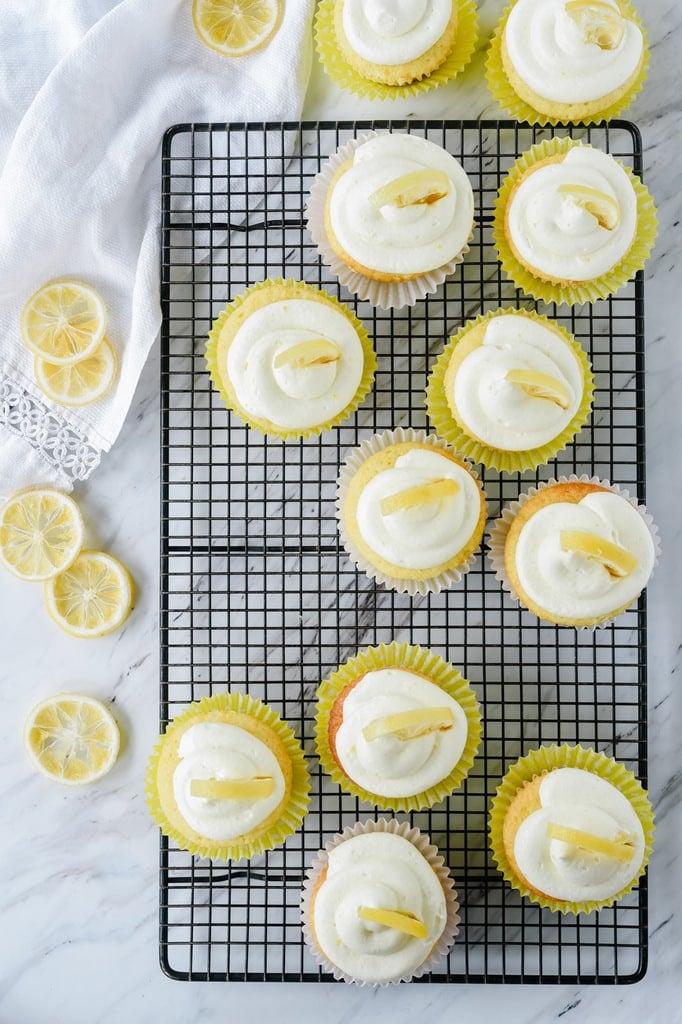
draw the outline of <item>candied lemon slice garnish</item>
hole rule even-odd
[[[62,693],[45,699],[32,708],[24,724],[24,746],[31,761],[40,774],[65,785],[83,785],[99,779],[111,769],[118,755],[120,742],[118,725],[108,708],[94,697],[76,693]]]
[[[600,562],[612,576],[624,577],[631,573],[637,566],[637,560],[630,552],[607,540],[594,534],[578,531],[560,531],[560,542],[562,550],[569,552],[579,552]]]
[[[518,386],[531,397],[540,398],[551,401],[562,409],[567,409],[571,401],[571,395],[563,383],[550,375],[535,371],[523,369],[507,371],[506,378],[509,382]]]
[[[377,210],[385,205],[391,205],[397,207],[404,207],[414,205],[431,205],[447,195],[450,185],[449,178],[444,172],[427,168],[410,172],[391,181],[371,194],[369,198],[370,205]]]
[[[559,840],[589,851],[602,854],[606,856],[620,861],[627,862],[631,860],[635,849],[622,840],[609,840],[584,831],[555,824],[550,822],[547,827],[547,838]]]
[[[272,777],[264,776],[247,779],[193,779],[190,783],[190,792],[192,796],[208,799],[214,799],[255,800],[267,798],[274,790],[274,781]]]
[[[81,549],[84,533],[84,523],[76,503],[62,492],[49,488],[36,488],[19,492],[7,500],[0,508],[0,563],[21,579],[32,581],[46,580],[65,570],[73,563]]]
[[[368,742],[385,735],[391,734],[401,740],[407,740],[438,731],[447,731],[455,725],[455,718],[451,708],[447,707],[425,707],[397,713],[380,718],[373,721],[363,729],[363,736]]]
[[[597,0],[569,0],[565,7],[566,11],[580,29],[585,42],[595,44],[602,50],[612,50],[617,48],[622,41],[625,33],[625,20],[618,11],[608,4]]]
[[[282,0],[193,0],[192,16],[195,29],[202,43],[226,56],[244,56],[265,45],[277,31],[282,17]]]
[[[419,939],[426,939],[427,935],[426,925],[414,915],[410,913],[379,908],[360,906],[357,912],[360,919],[368,921],[394,929]]]
[[[105,337],[90,356],[71,364],[54,364],[39,357],[34,358],[34,375],[41,390],[52,400],[65,406],[79,407],[95,402],[104,396],[109,389],[116,374],[117,363],[114,351]]]
[[[103,301],[94,288],[79,281],[65,279],[52,281],[44,285],[27,300],[20,315],[20,332],[23,343],[34,355],[45,359],[52,364],[67,365],[89,357],[100,344],[103,338],[107,322],[107,314]]]
[[[429,483],[412,487],[388,496],[380,501],[380,513],[385,516],[423,504],[456,494],[459,488],[457,482],[450,478],[443,478]]]
[[[127,569],[111,555],[100,551],[81,551],[68,569],[44,583],[44,594],[47,610],[55,622],[66,632],[75,637],[88,638],[102,637],[120,627],[131,611],[133,602],[133,584]]]
[[[316,365],[326,364],[337,361],[341,358],[341,350],[335,343],[323,338],[307,340],[291,346],[277,353],[273,363],[274,368],[279,368],[288,365],[295,369],[301,369]]]
[[[600,226],[610,231],[615,230],[620,222],[620,208],[616,200],[607,194],[591,187],[577,184],[565,184],[558,187],[559,194],[569,196],[581,207],[587,212],[594,216]]]

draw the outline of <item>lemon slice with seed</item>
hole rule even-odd
[[[25,749],[35,768],[44,776],[62,784],[75,786],[90,783],[104,776],[114,764],[119,753],[120,737],[117,724],[111,713],[100,701],[86,695],[71,693],[62,693],[45,699],[32,708],[25,722],[23,736]]]
[[[42,581],[61,573],[73,563],[82,547],[84,532],[83,519],[77,505],[69,496],[50,488],[36,488],[19,492],[7,500],[0,508],[0,562],[15,575],[27,581]]]
[[[90,356],[71,364],[55,364],[36,356],[34,362],[34,376],[40,388],[47,397],[64,406],[78,407],[93,403],[103,397],[110,388],[116,374],[117,364],[115,352],[105,337],[98,347]]]
[[[104,302],[94,288],[81,282],[70,280],[56,280],[46,284],[31,296],[24,306],[20,318],[20,330],[23,343],[35,355],[45,359],[54,364],[69,364],[85,358],[92,354],[102,341],[106,327],[107,315]]]
[[[82,551],[67,571],[45,582],[45,601],[49,614],[60,627],[72,636],[82,638],[97,638],[112,632],[121,626],[131,611],[133,599],[132,581],[126,568],[116,559],[107,553],[98,551]]]
[[[192,16],[195,29],[202,42],[209,47],[227,56],[244,56],[265,45],[278,29],[282,13],[281,0],[193,0]]]

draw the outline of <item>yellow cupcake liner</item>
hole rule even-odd
[[[429,650],[415,645],[393,641],[390,645],[383,644],[365,649],[342,665],[322,682],[317,692],[317,707],[315,719],[315,736],[317,752],[323,769],[342,790],[366,802],[387,810],[406,812],[423,810],[441,802],[461,786],[473,764],[480,745],[482,733],[481,712],[475,693],[461,673],[450,664]],[[357,784],[346,775],[333,756],[329,743],[328,733],[329,717],[337,699],[345,687],[364,674],[391,667],[414,671],[426,676],[457,702],[464,712],[468,726],[466,743],[460,759],[447,776],[431,787],[415,795],[403,797],[386,797],[370,792]]]
[[[557,323],[530,310],[511,308],[503,308],[481,315],[464,324],[456,334],[451,337],[433,367],[426,387],[426,410],[433,429],[462,455],[473,462],[506,473],[530,471],[550,461],[572,441],[588,420],[591,412],[594,388],[594,378],[589,361],[582,347],[571,334]],[[506,451],[490,447],[470,436],[455,420],[447,400],[445,388],[445,378],[452,355],[452,350],[468,331],[485,321],[509,314],[519,315],[543,324],[549,324],[559,331],[574,352],[581,366],[584,382],[583,397],[578,409],[568,425],[551,442],[539,447],[522,451]]]
[[[164,835],[171,839],[177,846],[195,856],[221,861],[237,861],[251,858],[280,846],[299,829],[307,812],[310,799],[310,780],[303,751],[291,728],[268,706],[244,693],[224,692],[193,703],[177,718],[171,722],[153,750],[146,772],[145,793],[149,811]],[[240,845],[227,841],[220,847],[198,843],[186,836],[169,822],[161,803],[157,787],[157,775],[161,753],[167,738],[190,719],[200,720],[211,711],[232,711],[248,715],[267,725],[278,737],[284,746],[292,764],[292,785],[288,803],[280,819],[250,843]]]
[[[368,395],[373,385],[377,364],[376,356],[369,336],[362,323],[347,306],[330,294],[307,283],[290,279],[277,278],[265,280],[249,287],[230,302],[214,321],[208,335],[205,353],[206,364],[212,381],[227,408],[233,411],[249,426],[269,436],[275,436],[286,441],[316,436],[348,419],[357,409]],[[315,426],[301,429],[289,429],[281,428],[251,415],[227,390],[217,360],[218,344],[223,325],[242,305],[249,296],[258,291],[277,286],[283,287],[290,291],[292,300],[299,293],[320,293],[351,322],[359,337],[364,357],[363,373],[352,401],[337,415]]]
[[[658,220],[653,200],[647,189],[627,166],[620,164],[628,176],[635,192],[637,205],[637,229],[636,236],[629,250],[622,260],[608,272],[590,281],[572,285],[555,284],[541,280],[532,274],[516,259],[506,238],[504,227],[505,208],[511,191],[522,174],[539,161],[558,154],[564,154],[583,143],[566,137],[555,137],[537,144],[520,156],[510,169],[499,190],[494,209],[493,238],[502,269],[515,286],[534,298],[543,302],[571,305],[595,302],[615,293],[629,281],[642,269],[653,248],[657,234]]]
[[[370,987],[383,987],[418,978],[434,968],[450,950],[458,934],[460,921],[458,901],[453,879],[443,857],[431,842],[429,836],[407,822],[400,822],[396,819],[387,820],[382,818],[376,821],[370,820],[345,827],[343,832],[335,834],[316,855],[306,875],[301,896],[301,919],[304,939],[319,966],[338,981]],[[426,959],[413,971],[394,981],[376,982],[360,980],[346,973],[329,960],[317,943],[310,918],[311,901],[321,873],[328,865],[329,854],[341,844],[357,836],[377,832],[398,835],[410,842],[423,856],[439,880],[446,903],[447,917],[442,933]]]
[[[491,803],[489,822],[489,838],[494,861],[505,879],[519,894],[546,909],[564,914],[588,914],[610,906],[631,892],[645,872],[652,852],[654,836],[654,814],[646,792],[633,773],[605,754],[582,746],[558,745],[554,744],[531,751],[520,759],[507,771]],[[613,785],[628,799],[641,823],[644,833],[645,845],[643,861],[638,875],[611,898],[603,901],[563,901],[541,896],[530,890],[514,873],[506,855],[502,836],[505,816],[513,799],[524,784],[545,772],[564,767],[571,767],[591,772]]]
[[[558,118],[539,112],[518,95],[507,78],[502,61],[502,39],[510,13],[515,4],[515,0],[504,11],[491,39],[485,66],[485,75],[490,92],[498,104],[514,119],[534,125],[543,126],[549,124],[553,126],[562,123]],[[580,123],[593,124],[608,121],[619,116],[632,102],[641,89],[646,78],[650,59],[649,46],[646,31],[635,8],[626,0],[620,0],[628,19],[637,24],[643,35],[644,52],[642,66],[638,75],[628,90],[616,101],[587,118],[581,119]]]
[[[382,100],[393,100],[407,98],[426,92],[450,81],[459,75],[470,61],[475,51],[478,37],[478,14],[474,0],[457,0],[458,14],[458,26],[454,47],[443,63],[428,75],[418,80],[402,86],[391,86],[374,82],[360,75],[345,59],[338,45],[334,24],[334,8],[336,0],[321,0],[316,11],[314,36],[317,52],[325,71],[337,85],[359,96]]]

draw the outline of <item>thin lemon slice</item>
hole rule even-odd
[[[27,581],[42,581],[61,573],[73,563],[82,547],[84,532],[83,520],[77,505],[69,496],[50,488],[36,488],[19,492],[7,500],[0,508],[0,562],[15,575]]]
[[[401,740],[406,740],[422,736],[435,731],[445,731],[453,727],[455,720],[451,707],[424,707],[396,713],[373,721],[363,729],[363,737],[368,741],[390,734]]]
[[[39,386],[48,398],[64,406],[78,407],[93,403],[103,397],[110,388],[116,374],[117,364],[115,352],[105,337],[98,347],[90,356],[71,364],[55,364],[36,356],[34,362],[34,375]]]
[[[190,792],[192,796],[208,799],[258,800],[266,798],[271,795],[274,790],[274,778],[265,776],[246,779],[193,779],[190,784]]]
[[[541,398],[551,401],[563,410],[568,409],[571,401],[571,396],[568,390],[561,381],[548,374],[530,370],[522,369],[518,370],[511,370],[506,373],[506,379],[519,387],[531,397]]]
[[[65,785],[84,785],[103,777],[112,767],[118,755],[120,743],[119,729],[110,711],[99,701],[89,696],[73,693],[62,693],[45,699],[32,708],[25,721],[23,734],[24,746],[31,761],[37,770],[46,777]]]
[[[278,29],[282,14],[281,0],[193,0],[192,16],[195,29],[202,42],[209,47],[227,56],[244,56],[265,45]]]
[[[637,566],[637,559],[630,552],[607,540],[594,534],[578,531],[560,531],[560,544],[563,551],[572,552],[579,552],[600,562],[611,575],[622,578],[630,574]]]
[[[457,493],[459,488],[457,482],[450,478],[442,478],[429,483],[412,487],[388,496],[381,500],[379,505],[380,511],[383,516],[391,515],[398,511],[406,510],[420,504],[426,504]]]
[[[315,365],[320,365],[338,361],[342,355],[339,347],[328,339],[320,338],[307,340],[291,346],[277,353],[273,362],[274,368],[279,368],[285,365],[289,365],[296,369],[300,369]]]
[[[601,227],[609,231],[615,230],[618,226],[621,218],[619,205],[615,199],[606,193],[588,186],[576,184],[565,184],[558,187],[559,194],[569,196],[581,207],[593,216]]]
[[[622,840],[609,840],[578,829],[561,826],[553,823],[549,823],[546,831],[548,838],[559,840],[589,851],[602,854],[606,856],[626,863],[632,859],[634,852],[633,846],[627,844]]]
[[[450,184],[448,176],[442,171],[427,169],[422,169],[405,174],[389,182],[370,195],[369,202],[374,209],[379,209],[385,205],[390,205],[400,208],[413,205],[429,205],[436,202],[448,194]]]
[[[59,626],[72,636],[84,638],[100,637],[117,629],[126,619],[132,608],[133,590],[131,578],[124,566],[109,554],[98,551],[82,551],[68,570],[45,582],[45,601],[49,614]]]
[[[379,924],[385,927],[392,928],[420,939],[427,939],[427,932],[426,924],[410,913],[379,908],[360,906],[357,912],[360,919]]]
[[[20,318],[20,331],[23,343],[32,353],[54,364],[69,364],[88,357],[97,349],[103,339],[107,322],[107,315],[103,300],[93,288],[81,282],[69,280],[58,280],[47,283],[32,295],[24,306]]]
[[[577,25],[585,42],[595,44],[602,50],[614,50],[619,46],[623,39],[625,32],[625,19],[610,5],[599,0],[570,0],[564,7],[567,13]]]

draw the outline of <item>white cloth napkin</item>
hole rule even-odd
[[[299,119],[310,70],[312,0],[284,0],[284,16],[278,32],[265,48],[243,58],[227,58],[206,47],[195,34],[188,0],[4,0],[0,6],[0,341],[0,494],[7,495],[30,484],[51,484],[69,490],[75,481],[87,477],[116,439],[132,399],[137,380],[160,325],[159,288],[160,149],[163,133],[171,124],[189,121],[251,121]],[[91,283],[103,297],[109,313],[107,335],[119,355],[119,375],[114,390],[97,404],[69,410],[46,399],[33,380],[32,357],[21,344],[18,323],[23,302],[42,284],[55,277],[71,277]]]

